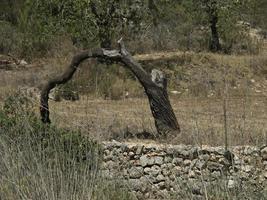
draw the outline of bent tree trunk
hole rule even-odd
[[[165,77],[161,71],[157,70],[153,69],[155,70],[152,70],[151,77],[154,84],[148,85],[143,85],[144,88],[149,100],[150,106],[153,116],[155,120],[155,125],[159,134],[162,136],[166,136],[167,134],[171,134],[177,132],[181,131],[180,130],[176,117],[174,113],[168,97],[167,88],[167,81]]]
[[[60,84],[64,84],[70,80],[81,62],[88,58],[100,58],[109,61],[116,62],[120,62],[134,74],[144,88],[149,100],[151,110],[155,121],[155,125],[159,135],[165,137],[171,134],[173,135],[180,132],[180,128],[170,103],[167,91],[167,82],[162,72],[158,70],[153,70],[151,75],[146,72],[141,66],[138,62],[137,63],[126,49],[121,39],[118,43],[119,43],[120,49],[118,50],[94,49],[82,52],[78,54],[73,58],[71,63],[63,74],[55,78],[50,80],[46,83],[41,91],[41,102],[40,108],[41,120],[45,123],[50,123],[48,99],[49,93],[53,88]]]

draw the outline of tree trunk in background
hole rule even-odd
[[[218,16],[217,12],[216,11],[212,11],[212,13],[210,17],[210,23],[211,33],[211,37],[210,50],[213,52],[217,52],[221,50],[221,46],[219,40],[219,36],[217,28]]]
[[[146,72],[141,66],[138,62],[136,62],[126,49],[122,41],[119,41],[120,49],[118,50],[96,49],[85,51],[77,55],[73,58],[71,63],[63,74],[55,78],[48,81],[44,86],[41,92],[41,103],[40,108],[41,120],[45,123],[50,123],[48,99],[49,93],[53,88],[60,84],[67,83],[72,77],[79,65],[82,61],[88,58],[99,58],[107,61],[118,62],[122,63],[127,68],[135,75],[141,84],[144,88],[149,100],[151,111],[155,121],[155,125],[158,132],[159,136],[164,137],[168,137],[171,133],[172,135],[180,133],[180,128],[170,103],[167,91],[167,81],[165,77],[161,71],[157,70],[153,70],[151,75]]]

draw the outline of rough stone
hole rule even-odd
[[[189,158],[190,154],[190,152],[185,150],[183,150],[183,152],[182,150],[180,154],[185,158]]]
[[[188,176],[190,178],[195,178],[196,176],[195,172],[193,171],[189,171]]]
[[[130,178],[140,178],[143,174],[144,171],[142,167],[131,167],[128,171]]]
[[[163,182],[158,181],[160,182],[159,183],[155,185],[161,190],[166,188],[165,182],[161,181]]]
[[[221,172],[219,171],[213,171],[211,174],[212,177],[215,178],[219,178],[221,176]]]
[[[148,178],[144,176],[143,175],[140,179],[140,183],[142,186],[141,191],[144,193],[148,191],[150,189],[151,185]]]
[[[173,164],[171,163],[167,163],[166,165],[168,169],[171,169],[173,166]]]
[[[185,160],[184,161],[184,165],[186,166],[190,166],[191,162],[192,161],[187,159]]]
[[[143,167],[148,166],[152,166],[155,162],[154,157],[149,157],[146,155],[144,155],[140,157],[140,162]]]
[[[198,186],[203,183],[208,184],[219,179],[226,180],[226,184],[229,189],[236,187],[240,181],[255,184],[267,185],[267,147],[260,149],[252,147],[234,147],[228,150],[233,154],[233,162],[224,156],[225,152],[224,147],[204,147],[200,150],[198,147],[181,145],[145,144],[124,144],[116,141],[105,142],[103,150],[104,161],[101,167],[101,172],[103,177],[121,179],[129,182],[130,189],[136,194],[138,199],[163,199],[162,191],[169,195],[173,192],[177,192],[183,184],[192,186]],[[192,188],[192,199],[203,198],[202,192],[197,188]],[[177,186],[178,182],[180,186]]]
[[[170,174],[170,170],[165,168],[162,169],[162,173],[164,176],[168,176]]]
[[[146,167],[145,169],[144,167],[144,173],[146,174],[150,174],[151,172],[151,168],[150,167]]]
[[[250,173],[253,168],[253,166],[249,165],[243,165],[245,166],[241,166],[241,170],[242,170],[247,173],[248,173],[249,171]]]
[[[165,164],[166,163],[168,163],[172,162],[173,159],[169,156],[166,156],[164,159]]]
[[[106,164],[106,168],[111,169],[111,170],[117,167],[117,164],[111,160],[109,161],[108,161],[104,164]]]
[[[142,188],[142,184],[140,184],[140,180],[138,179],[129,179],[128,182],[129,180],[129,185],[132,190],[136,191],[140,191]]]
[[[176,165],[182,165],[183,161],[183,159],[181,158],[174,158],[172,161],[173,164]]]
[[[203,155],[199,155],[199,159],[201,160],[208,161],[210,157],[210,155],[206,154],[201,154]]]
[[[200,170],[204,168],[206,165],[206,161],[202,160],[198,160],[195,165],[197,169],[201,169]]]
[[[159,174],[156,178],[157,181],[160,182],[165,180],[165,177],[161,174]]]
[[[163,163],[163,157],[157,156],[153,159],[155,160],[155,164],[162,165]]]
[[[236,182],[233,180],[229,180],[227,184],[227,186],[229,189],[233,189],[236,185]]]
[[[196,159],[192,160],[192,162],[190,164],[189,168],[192,169],[196,164],[198,160]]]
[[[161,172],[161,168],[159,166],[155,165],[151,167],[151,169],[150,174],[154,176],[156,176]]]
[[[261,151],[261,155],[264,160],[267,160],[267,147],[263,148]]]
[[[219,170],[219,171],[222,170],[223,166],[223,165],[212,161],[208,161],[207,165],[208,169],[212,171]]]
[[[131,151],[130,153],[129,151],[129,156],[130,158],[134,158],[135,154],[135,153]]]
[[[180,175],[182,172],[182,168],[179,166],[177,166],[172,169],[173,174],[178,175]]]
[[[136,153],[136,155],[138,155],[142,154],[143,148],[144,146],[143,145],[139,145],[137,148]]]

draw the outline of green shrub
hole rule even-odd
[[[131,195],[126,189],[119,184],[115,182],[111,184],[103,179],[99,170],[102,158],[100,145],[89,138],[76,131],[68,130],[51,125],[46,125],[42,124],[35,114],[31,103],[26,97],[19,93],[15,94],[7,98],[3,107],[0,112],[0,199],[6,200],[25,199],[55,200],[62,199],[79,199],[83,200],[88,199],[126,199],[130,199]]]
[[[19,50],[18,44],[20,43],[20,39],[22,36],[18,31],[16,27],[5,21],[1,21],[0,19],[0,53],[3,54],[7,54],[11,52],[18,52]]]

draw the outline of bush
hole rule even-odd
[[[19,29],[19,27],[13,25],[5,21],[0,21],[0,53],[3,54],[9,54],[9,53],[29,60],[33,58],[34,57],[42,57],[47,54],[48,50],[51,49],[52,45],[52,41],[55,42],[55,36],[53,36],[49,33],[45,34],[46,33],[40,34],[41,30],[35,30],[31,28],[33,27],[28,26],[28,30],[25,26],[26,31],[25,32]]]
[[[22,36],[22,35],[18,33],[17,28],[11,25],[10,23],[3,21],[0,20],[0,53],[3,54],[7,54],[11,52],[17,52],[19,51],[19,47],[18,44],[20,43],[20,39]]]
[[[97,143],[82,135],[81,133],[42,124],[35,115],[33,107],[27,99],[18,93],[7,98],[4,107],[0,111],[0,199],[41,199],[63,199],[102,199],[131,199],[130,193],[118,183],[112,183],[103,180],[99,167],[101,163],[101,148]]]

